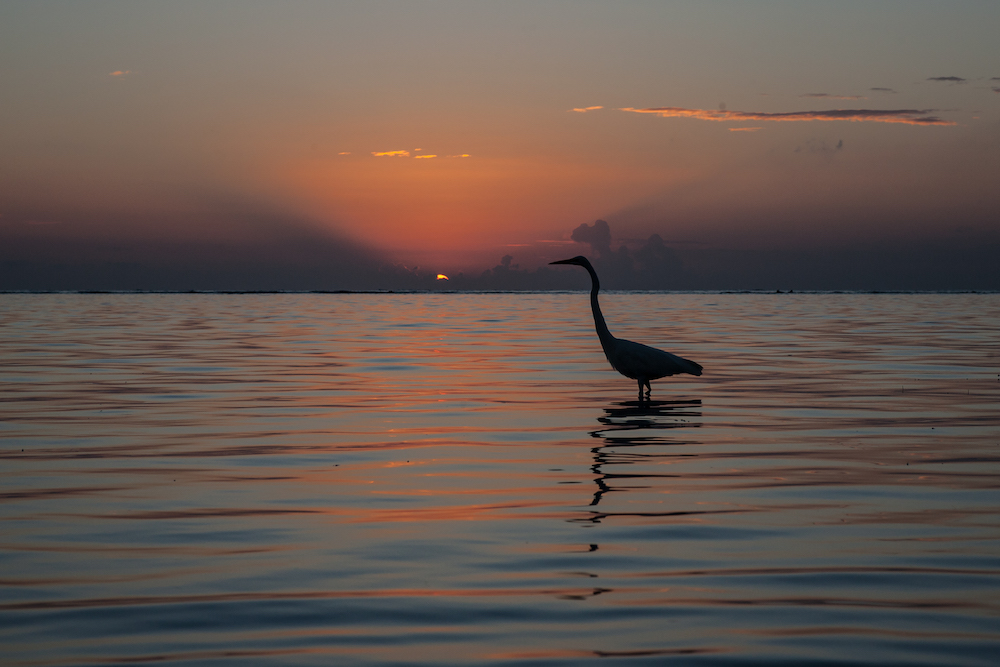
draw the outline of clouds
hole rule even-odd
[[[218,290],[227,291],[421,289],[434,282],[436,273],[424,272],[394,264],[382,251],[334,232],[300,216],[254,201],[207,201],[190,198],[176,211],[165,213],[106,211],[86,213],[67,211],[61,212],[62,225],[33,225],[28,213],[15,213],[0,218],[0,290]]]
[[[894,123],[900,124],[949,126],[957,124],[932,115],[935,110],[917,110],[909,109],[887,110],[863,109],[840,109],[820,111],[803,111],[768,113],[764,112],[747,112],[727,110],[691,109],[676,107],[656,107],[654,108],[622,108],[621,111],[643,114],[650,114],[665,118],[693,118],[717,122],[742,121],[796,122],[813,121],[840,121]]]
[[[616,251],[611,248],[612,238],[609,224],[603,220],[596,220],[592,225],[580,224],[571,234],[572,241],[589,245],[591,249],[591,257],[601,274],[607,287],[614,289],[667,289],[676,288],[678,279],[681,274],[682,264],[674,249],[666,245],[659,234],[652,234],[644,242],[632,241],[633,249],[638,242],[640,247],[633,251],[623,242]]]
[[[709,289],[882,290],[997,289],[1000,285],[1000,271],[994,259],[1000,244],[1000,233],[984,231],[956,230],[924,237],[917,235],[892,235],[880,239],[872,238],[862,244],[817,242],[780,248],[752,243],[752,230],[727,232],[728,241],[720,244],[668,243],[656,232],[644,240],[634,239],[622,242],[605,221],[597,221],[592,225],[580,225],[574,232],[574,240],[591,245],[591,252],[602,252],[596,257],[591,257],[605,287],[612,289]],[[551,277],[540,268],[535,281],[523,280],[528,288],[550,288]],[[576,253],[568,249],[560,258]],[[621,244],[617,251],[611,249],[612,244]]]
[[[371,155],[375,157],[398,158],[428,159],[440,157],[436,154],[430,154],[412,155],[409,150],[391,150],[393,151],[371,152]],[[448,155],[443,157],[450,158],[467,158],[472,156],[469,154],[457,154],[455,155]],[[350,155],[350,152],[342,152],[337,155]],[[424,150],[422,149],[414,149],[414,152]]]
[[[926,79],[927,81],[942,82],[961,83],[965,83],[966,79],[961,77],[955,76],[942,76],[938,77],[930,77]]]
[[[880,92],[892,94],[899,94],[896,90],[886,87],[871,87],[868,91],[876,92]]]
[[[589,106],[591,107],[579,108],[574,108],[570,110],[573,112],[582,113],[586,113],[592,111],[599,110],[605,108],[602,106]]]
[[[69,212],[57,216],[64,224],[34,225],[26,214],[12,213],[0,218],[0,290],[293,290],[587,289],[586,274],[543,266],[533,270],[521,268],[510,253],[496,266],[480,273],[456,274],[437,266],[424,268],[399,265],[374,248],[319,228],[308,220],[249,201],[206,205],[191,201],[182,213],[132,216],[111,212],[86,216]],[[577,254],[588,254],[599,271],[604,287],[617,289],[1000,289],[1000,271],[995,262],[1000,240],[995,230],[922,237],[896,234],[858,244],[816,242],[779,247],[754,242],[755,229],[727,230],[724,243],[679,242],[677,226],[660,223],[658,233],[637,235],[633,226],[623,239],[620,224],[601,220],[577,226],[570,235],[578,249],[564,247],[565,241],[548,243],[542,255],[545,262]]]
[[[611,249],[612,237],[609,224],[602,219],[590,224],[581,224],[571,233],[574,243],[589,245],[589,249],[551,248],[544,254],[545,262],[535,270],[521,269],[511,254],[503,255],[499,264],[476,277],[461,275],[452,277],[452,286],[459,289],[545,290],[552,289],[588,289],[590,283],[584,272],[549,267],[546,262],[580,253],[588,255],[600,274],[602,285],[610,289],[677,289],[683,276],[683,265],[675,250],[666,243],[659,234],[653,234],[644,240],[620,240],[618,250]]]
[[[121,78],[126,76],[132,74],[132,70],[115,70],[117,71],[109,72],[108,76],[116,78]]]
[[[611,234],[609,226],[607,222],[603,220],[596,220],[593,225],[581,224],[571,233],[571,239],[576,242],[590,245],[592,252],[599,257],[607,257],[610,253]]]

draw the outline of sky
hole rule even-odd
[[[591,256],[611,287],[677,289],[1000,289],[1000,80],[1000,3],[899,1],[399,2],[9,2],[0,3],[0,289],[331,289],[584,287],[586,278],[546,264],[578,253]]]

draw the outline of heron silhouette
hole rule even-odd
[[[553,262],[549,264],[569,264],[581,266],[589,272],[592,282],[590,297],[596,330],[606,357],[613,368],[626,377],[637,380],[639,393],[639,401],[649,400],[651,393],[650,381],[682,373],[701,376],[703,368],[697,363],[662,350],[628,340],[614,337],[609,331],[601,311],[598,300],[600,285],[596,272],[588,259],[583,256],[577,256],[572,258]]]

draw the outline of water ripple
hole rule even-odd
[[[664,347],[704,364],[705,375],[655,382],[652,403],[630,401],[634,387],[607,367],[592,328],[585,294],[1,295],[0,306],[0,635],[7,665],[163,664],[556,665],[598,659],[604,663],[992,665],[1000,649],[1000,513],[995,500],[1000,478],[1000,295],[607,294],[604,306],[616,334]]]

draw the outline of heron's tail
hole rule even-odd
[[[695,362],[685,359],[683,359],[686,365],[683,372],[696,376],[702,376],[703,367],[699,364]]]

